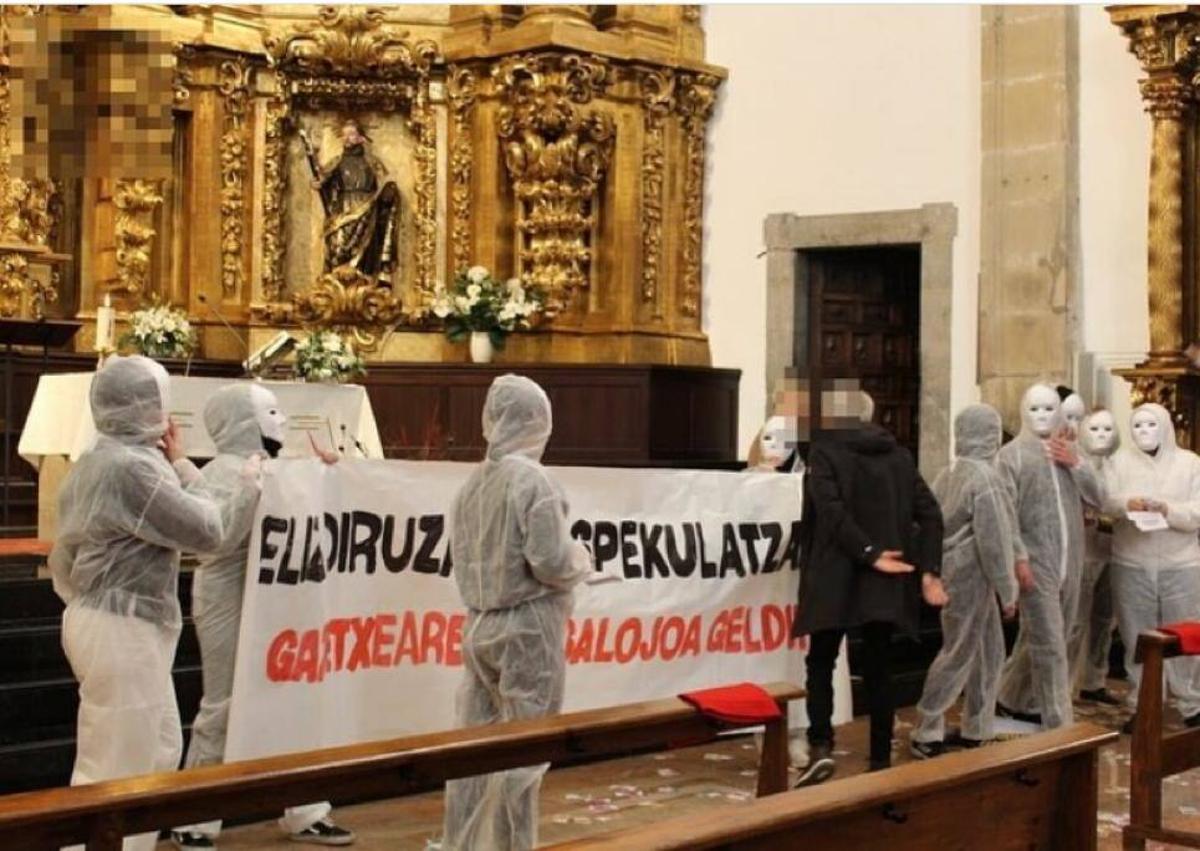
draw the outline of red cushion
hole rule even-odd
[[[1180,640],[1181,652],[1185,655],[1200,655],[1200,622],[1180,622],[1173,624],[1160,626],[1159,631],[1175,636]]]
[[[782,718],[780,707],[763,688],[750,682],[736,685],[693,691],[679,695],[680,698],[694,706],[708,717],[724,722],[738,724],[754,724]]]

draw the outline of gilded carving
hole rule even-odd
[[[1172,16],[1151,16],[1131,20],[1121,25],[1130,41],[1130,50],[1136,55],[1144,70],[1149,73],[1172,70],[1182,70],[1195,61],[1198,29],[1195,22]]]
[[[567,54],[509,56],[493,68],[493,80],[506,103],[498,116],[498,133],[504,144],[504,158],[517,204],[517,258],[522,279],[546,291],[548,313],[559,311],[576,290],[588,287],[592,255],[592,231],[596,220],[597,190],[611,162],[615,125],[611,116],[601,111],[580,109],[604,91],[611,80],[609,64],[601,58]]]
[[[436,44],[426,39],[410,44],[405,33],[384,25],[384,10],[380,7],[324,6],[319,9],[317,23],[283,36],[272,35],[265,38],[265,46],[275,65],[288,65],[315,78],[338,77],[355,77],[375,79],[407,78],[427,75],[437,54]]]
[[[658,290],[662,244],[663,206],[665,154],[665,125],[674,105],[675,76],[670,70],[648,69],[642,72],[641,81],[645,131],[642,161],[642,202],[641,206],[642,252],[642,299],[648,302],[654,301]]]
[[[318,12],[318,22],[285,35],[269,35],[264,42],[276,79],[277,92],[267,102],[264,163],[263,297],[270,303],[284,298],[285,213],[287,139],[293,128],[293,116],[302,109],[345,111],[348,107],[379,112],[403,111],[416,140],[413,158],[413,218],[415,233],[413,282],[414,304],[419,309],[431,299],[436,288],[437,214],[437,129],[429,91],[429,73],[438,55],[436,44],[430,40],[408,41],[407,34],[385,25],[383,11],[375,7],[324,6]]]
[[[139,295],[145,291],[149,280],[153,242],[156,232],[152,225],[155,210],[162,204],[163,198],[156,183],[139,179],[118,180],[113,202],[118,211],[115,227],[117,278],[108,287],[109,291],[129,295]]]
[[[705,164],[706,127],[715,103],[715,91],[718,81],[715,77],[703,74],[682,74],[678,83],[677,105],[682,121],[685,134],[684,209],[683,258],[681,313],[689,317],[699,317],[702,278],[703,204]]]
[[[1177,438],[1181,445],[1190,446],[1191,426],[1190,418],[1186,415],[1182,401],[1178,376],[1145,374],[1136,374],[1131,377],[1131,402],[1134,407],[1148,403],[1160,404],[1170,412],[1177,431]]]
[[[286,124],[290,110],[288,99],[282,91],[278,91],[267,100],[265,115],[263,182],[263,258],[262,287],[263,297],[270,302],[281,300],[285,289],[283,270],[285,244],[284,233],[284,201],[287,184],[285,163],[286,145]]]
[[[243,243],[245,224],[245,179],[247,172],[248,145],[246,119],[248,109],[251,68],[246,59],[221,61],[217,71],[218,89],[224,101],[223,131],[220,141],[221,189],[220,194],[221,229],[222,288],[225,296],[232,296],[240,291],[244,282]]]
[[[350,266],[342,266],[322,275],[306,292],[295,294],[289,303],[270,306],[266,315],[273,321],[294,321],[306,326],[335,330],[353,337],[356,349],[365,352],[374,351],[384,335],[404,318],[405,311],[401,301],[390,289],[377,286],[373,279],[362,275]]]
[[[686,4],[682,6],[682,15],[683,19],[686,23],[698,25],[701,20],[701,5],[690,5]]]
[[[19,178],[10,176],[5,183],[0,211],[0,230],[5,241],[31,246],[49,247],[53,244],[61,212],[59,188],[55,181],[43,178]]]
[[[175,105],[182,107],[189,103],[191,98],[191,89],[194,83],[192,64],[195,57],[195,50],[189,45],[179,45],[175,50],[175,65],[173,79],[173,97]]]
[[[473,161],[473,148],[471,134],[471,118],[477,94],[478,81],[475,72],[467,68],[452,66],[449,70],[447,87],[451,113],[453,143],[451,148],[449,165],[452,257],[454,270],[463,270],[472,265],[471,212],[471,185]]]

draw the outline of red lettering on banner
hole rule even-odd
[[[395,616],[391,614],[380,614],[375,617],[375,627],[370,664],[375,667],[387,667],[389,663],[390,647],[395,638],[394,634],[390,631],[397,621]]]
[[[320,633],[316,630],[307,630],[301,638],[292,679],[298,680],[302,677],[309,683],[319,682],[321,678],[319,667],[320,663]]]
[[[394,664],[399,665],[402,659],[406,657],[415,665],[423,663],[423,654],[419,655],[418,639],[414,613],[410,611],[405,613],[401,628],[400,638],[396,653]]]
[[[453,667],[461,665],[464,615],[436,611],[418,612],[410,611],[351,618],[332,618],[320,627],[301,632],[284,628],[270,641],[266,653],[266,674],[269,682],[319,682],[332,673],[433,663]],[[569,620],[565,646],[567,664],[612,663],[625,665],[635,661],[671,661],[688,656],[707,654],[762,654],[786,648],[807,649],[807,638],[794,639],[789,635],[797,607],[766,604],[762,606],[735,606],[704,616],[658,615],[652,620],[634,616],[615,620],[607,616]]]
[[[296,631],[289,629],[285,629],[274,638],[268,648],[266,670],[268,680],[272,682],[290,681],[295,658],[295,651],[298,641]]]
[[[369,668],[371,663],[371,635],[374,630],[375,624],[374,616],[365,618],[352,618],[350,622],[354,635],[354,645],[349,657],[347,669],[352,672],[360,668]]]
[[[444,635],[446,627],[446,620],[444,614],[437,612],[428,612],[423,620],[421,636],[421,662],[428,661],[429,654],[432,653],[437,664],[442,664],[445,654],[445,644]]]

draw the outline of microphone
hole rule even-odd
[[[203,293],[197,293],[197,300],[204,305],[239,342],[248,355],[249,353],[249,345],[246,339],[239,334],[216,307],[215,305],[209,303],[207,295]]]
[[[354,435],[349,433],[346,425],[343,422],[340,427],[343,437],[343,442],[347,436],[365,459],[369,457],[365,448],[361,443]]]

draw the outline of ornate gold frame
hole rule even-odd
[[[264,40],[269,63],[264,82],[270,87],[265,113],[265,146],[262,245],[262,302],[251,305],[252,314],[274,322],[297,321],[306,325],[335,328],[352,333],[361,349],[373,351],[384,332],[405,319],[417,321],[427,314],[436,289],[437,247],[437,128],[431,102],[431,70],[438,57],[437,45],[429,40],[409,41],[406,33],[385,25],[382,9],[326,6],[320,10],[318,22],[281,36],[268,35]],[[305,290],[294,290],[289,299],[284,270],[286,167],[287,144],[295,114],[303,109],[345,108],[348,104],[360,108],[405,114],[415,137],[413,216],[416,240],[411,290],[396,294],[351,274],[323,274]]]

